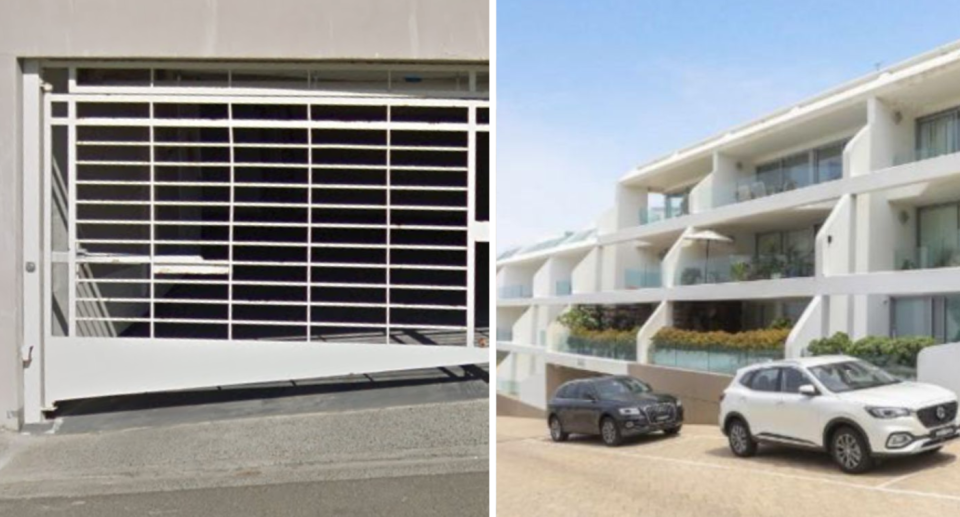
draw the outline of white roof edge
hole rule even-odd
[[[722,131],[693,144],[639,165],[620,178],[617,182],[625,182],[657,168],[672,159],[676,161],[695,158],[700,153],[711,152],[721,143],[729,143],[733,139],[724,139],[730,133],[743,131],[758,126],[775,118],[789,113],[798,107],[805,106],[835,97],[885,76],[960,50],[960,40],[957,40],[918,55],[899,62],[866,75],[848,81],[814,96],[802,100],[758,118]]]

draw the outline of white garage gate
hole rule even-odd
[[[489,119],[485,67],[323,66],[321,65],[48,63],[29,66],[25,74],[24,112],[25,141],[24,208],[25,274],[25,404],[30,422],[57,401],[96,396],[307,378],[487,361],[486,338]]]

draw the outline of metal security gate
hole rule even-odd
[[[488,181],[488,111],[482,69],[445,68],[407,71],[388,68],[237,67],[218,70],[197,66],[136,68],[102,65],[53,68],[44,76],[42,209],[43,289],[42,406],[68,398],[311,377],[486,361],[485,328],[475,325],[475,255],[486,235],[487,189],[477,189],[476,181]]]

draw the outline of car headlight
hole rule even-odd
[[[912,412],[908,408],[890,407],[867,407],[866,409],[870,414],[876,418],[885,419],[889,419],[910,416]]]
[[[641,414],[639,409],[635,407],[630,407],[626,408],[620,408],[619,413],[624,416],[637,416]]]

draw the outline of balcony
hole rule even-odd
[[[628,361],[636,361],[637,355],[636,330],[630,331],[615,331],[609,330],[592,333],[571,333],[559,347],[559,351],[579,355]]]
[[[497,328],[496,337],[498,342],[513,342],[513,334],[512,329]]]
[[[572,284],[571,280],[558,280],[555,285],[555,296],[566,296],[572,294]]]
[[[782,360],[784,356],[783,350],[732,350],[721,348],[698,349],[666,348],[656,348],[650,352],[650,362],[655,365],[699,371],[732,375],[740,368],[754,364],[771,361]]]
[[[532,288],[528,285],[515,284],[517,285],[508,285],[500,287],[498,291],[498,297],[503,300],[510,299],[515,299],[532,298]]]
[[[944,245],[903,248],[895,250],[894,266],[896,270],[931,269],[949,267],[960,267],[960,249],[956,245]]]
[[[688,262],[685,267],[678,268],[676,283],[681,286],[789,278],[810,277],[815,275],[815,261],[812,253],[801,255],[764,255],[760,256],[740,255],[732,255],[713,257]]]
[[[757,166],[755,175],[740,179],[732,187],[734,191],[733,199],[738,203],[761,198],[843,178],[843,149],[847,142],[839,142],[830,145],[792,155]]]
[[[625,289],[637,289],[662,287],[662,276],[660,267],[648,267],[646,268],[629,268],[625,270],[625,275],[624,285]]]

